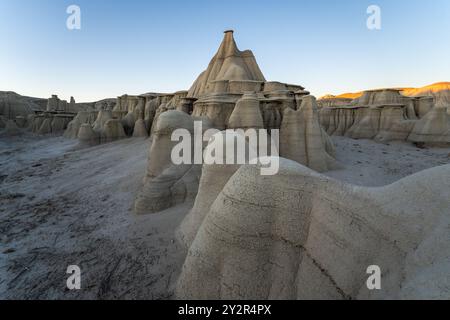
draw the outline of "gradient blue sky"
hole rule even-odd
[[[450,0],[327,0],[304,1],[296,0],[270,0],[182,1],[42,0],[0,0],[0,90],[12,90],[24,95],[47,97],[54,93],[65,99],[73,95],[78,102],[118,96],[125,93],[136,94],[147,92],[172,92],[183,89],[188,89],[200,72],[204,70],[221,42],[224,29],[235,29],[235,38],[240,49],[252,49],[266,79],[303,85],[318,97],[326,93],[340,93],[373,88],[397,86],[421,86],[440,81],[450,81]],[[66,27],[66,8],[72,4],[80,5],[82,14],[82,30],[70,32]],[[382,31],[371,31],[366,28],[366,9],[373,3],[382,8]]]

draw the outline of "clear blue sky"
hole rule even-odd
[[[339,93],[379,87],[400,86],[420,86],[440,81],[450,81],[450,0],[346,0],[284,1],[276,0],[177,1],[61,0],[0,0],[0,90],[11,90],[26,95],[46,97],[54,93],[67,100],[72,94],[78,101],[89,101],[128,93],[133,94],[148,92],[171,92],[189,88],[199,73],[204,70],[221,42],[224,30],[231,28],[235,30],[235,37],[240,49],[252,49],[266,79],[303,85],[318,97],[326,93]],[[369,31],[366,26],[366,9],[373,3],[382,8],[382,31]],[[70,31],[66,28],[66,8],[73,3],[81,7],[82,30]]]

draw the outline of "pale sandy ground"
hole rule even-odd
[[[174,231],[189,209],[189,204],[176,207],[154,215],[136,216],[131,212],[133,201],[145,171],[148,146],[148,140],[128,139],[87,149],[74,151],[76,142],[59,137],[41,138],[26,136],[21,138],[0,138],[0,299],[165,299],[172,298],[174,286],[185,254],[174,238]],[[372,141],[333,137],[337,147],[337,159],[346,167],[326,174],[335,178],[361,185],[372,186],[381,186],[427,168],[450,163],[450,149],[420,149],[405,143],[378,144]],[[66,289],[67,265],[80,265],[82,273],[82,289],[77,292]]]

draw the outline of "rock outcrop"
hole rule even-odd
[[[6,122],[7,124],[8,119],[6,119],[6,117],[0,115],[0,129],[2,129],[6,127]]]
[[[65,115],[55,115],[52,120],[51,123],[51,132],[55,134],[59,134],[63,133],[67,126],[71,118],[70,116],[68,117],[63,116]]]
[[[80,126],[80,129],[78,133],[79,146],[83,147],[87,147],[96,145],[100,143],[100,136],[98,132],[94,131],[91,125],[86,123],[85,123]]]
[[[189,163],[175,165],[172,162],[171,156],[173,148],[179,143],[176,141],[172,141],[171,137],[174,130],[181,129],[187,130],[194,137],[194,119],[186,113],[176,110],[171,110],[161,114],[156,124],[153,139],[150,150],[147,171],[144,180],[144,184],[135,201],[135,213],[139,214],[150,213],[154,213],[168,208],[176,204],[187,201],[193,201],[197,193],[201,170],[201,166],[193,164],[193,153]],[[194,139],[191,139],[191,148],[193,148]]]
[[[380,127],[380,119],[381,109],[374,107],[365,106],[363,107],[353,109],[354,115],[354,119],[353,123],[349,129],[345,133],[345,135],[351,138],[356,139],[373,139],[378,134]]]
[[[126,138],[126,135],[124,129],[120,120],[116,119],[111,119],[106,121],[103,128],[101,132],[101,142],[106,143],[114,141],[121,139]]]
[[[238,129],[242,132],[248,129],[266,129],[265,133],[258,132],[258,148],[263,149],[269,154],[278,154],[277,143],[273,139],[270,130],[281,128],[286,137],[283,148],[285,155],[321,171],[329,170],[334,167],[333,153],[334,149],[331,141],[324,131],[320,128],[315,99],[303,87],[274,81],[267,82],[261,72],[252,53],[248,51],[240,52],[237,48],[231,31],[227,31],[218,51],[211,61],[206,71],[200,75],[188,92],[180,91],[170,96],[155,94],[145,105],[144,122],[148,123],[147,118],[153,116],[153,122],[150,133],[152,142],[150,149],[149,163],[144,180],[144,185],[135,202],[135,212],[140,213],[153,212],[167,208],[173,204],[168,200],[170,194],[177,198],[186,198],[172,194],[171,186],[180,180],[179,174],[184,174],[191,183],[196,175],[199,181],[201,175],[207,174],[200,184],[204,186],[212,180],[208,173],[223,170],[225,178],[219,180],[218,184],[225,183],[228,175],[231,171],[236,170],[238,166],[222,167],[203,165],[203,174],[198,165],[193,168],[183,165],[182,169],[174,170],[170,157],[171,151],[177,143],[170,140],[172,131],[181,128],[193,132],[193,119],[207,119],[209,124],[205,127],[211,127],[217,130]],[[196,222],[208,206],[208,201],[203,198],[211,198],[211,190],[203,190],[198,196],[193,214],[188,215]],[[180,228],[181,237],[189,243],[192,232],[185,228]],[[189,187],[183,181],[184,189],[193,190],[189,194],[195,197],[198,187],[198,182]],[[195,224],[187,221],[183,224],[191,226]],[[123,98],[118,101],[123,108]],[[192,177],[186,174],[192,169]],[[133,111],[128,107],[128,115]],[[284,115],[289,118],[283,120]]]
[[[70,106],[66,100],[60,100],[57,95],[52,95],[52,97],[48,99],[47,108],[46,106],[46,111],[50,112],[53,111],[68,111],[68,107]]]
[[[207,69],[198,77],[189,91],[188,96],[196,98],[211,92],[218,91],[218,87],[227,85],[229,81],[247,81],[246,85],[254,86],[266,81],[257,64],[256,60],[253,54],[250,50],[243,51],[239,51],[233,37],[233,31],[228,29],[225,33],[224,39],[217,52],[209,64]],[[253,91],[252,87],[246,91]]]
[[[144,119],[140,119],[136,121],[135,124],[133,131],[133,137],[148,137],[148,132],[145,123]]]
[[[192,117],[182,112],[174,110],[170,110],[161,114],[156,124],[152,144],[150,150],[150,156],[147,170],[146,179],[156,177],[171,165],[171,155],[172,149],[179,143],[176,141],[172,141],[171,136],[173,131],[179,129],[184,129],[193,134],[194,130],[194,123]]]
[[[226,159],[227,155],[224,152],[221,159],[223,164],[212,163],[214,160],[209,158],[213,152],[214,144],[207,144],[204,154],[206,158],[202,168],[201,177],[199,184],[197,196],[193,207],[183,221],[177,231],[177,238],[186,248],[190,247],[197,233],[199,228],[210,209],[213,203],[228,181],[241,166],[241,164],[227,164]],[[213,136],[212,139],[220,137],[224,144],[224,149],[235,145],[235,138],[237,138],[237,133],[228,133],[223,131]],[[248,153],[247,151],[245,162],[249,163]],[[246,144],[246,150],[250,147]],[[236,157],[236,153],[232,156]]]
[[[402,90],[402,94],[409,97],[423,98],[428,97],[432,97],[435,102],[435,105],[439,107],[443,107],[447,108],[450,107],[450,82],[438,82],[440,83],[435,83],[431,85],[420,88],[413,88]]]
[[[244,129],[244,130],[252,128],[255,129],[264,129],[264,125],[263,120],[260,109],[260,103],[255,93],[244,93],[241,99],[237,101],[233,111],[228,121],[228,128],[231,129]]]
[[[113,119],[113,114],[111,110],[100,110],[95,121],[92,125],[93,126],[93,130],[99,133],[102,133],[103,130],[105,125],[108,120]]]
[[[29,114],[33,114],[38,111],[43,111],[44,107],[45,99],[41,99],[23,96],[20,95],[14,92],[0,92],[0,115],[1,115],[10,120],[15,120],[19,116],[27,118]]]
[[[440,146],[441,145],[446,146],[450,146],[450,116],[447,112],[447,108],[436,106],[423,117],[422,119],[415,123],[411,133],[408,137],[408,140],[415,143]]]
[[[303,97],[301,105],[297,111],[287,108],[285,109],[280,132],[280,156],[293,160],[308,167],[320,172],[331,170],[337,166],[333,157],[333,148],[328,136],[321,127],[319,123],[317,106],[315,98],[311,95]]]
[[[88,123],[90,124],[94,124],[96,120],[98,115],[98,111],[80,111],[71,122],[68,123],[66,131],[64,133],[64,137],[68,138],[75,139],[78,137],[78,132],[82,124]]]
[[[342,183],[318,174],[292,161],[282,159],[279,173],[274,176],[261,176],[257,165],[242,166],[228,181],[201,222],[184,263],[176,292],[177,298],[188,299],[379,299],[450,299],[450,292],[446,289],[450,284],[447,270],[450,266],[447,226],[450,222],[450,209],[448,203],[450,196],[450,166],[434,168],[403,179],[391,185],[378,188],[359,187]],[[382,290],[369,290],[366,284],[368,277],[367,270],[370,265],[378,265],[382,272]]]
[[[320,104],[320,123],[329,135],[347,136],[356,139],[374,139],[381,142],[386,142],[394,140],[418,142],[422,140],[432,143],[440,143],[447,140],[444,128],[434,129],[424,124],[431,118],[441,117],[438,122],[447,123],[446,108],[450,106],[448,102],[450,85],[443,84],[437,84],[419,89],[386,89],[365,91],[361,93],[347,105],[333,102],[333,97],[327,97]],[[437,107],[441,107],[443,112],[433,111],[433,115],[427,116]],[[418,138],[419,134],[428,138]],[[427,133],[423,130],[432,130]],[[425,96],[422,94],[430,94]]]
[[[216,55],[212,59],[206,71],[202,73],[194,83],[186,96],[197,101],[192,101],[192,115],[197,116],[204,116],[210,118],[214,127],[220,130],[227,129],[230,117],[235,108],[237,102],[244,93],[255,93],[260,103],[265,128],[280,128],[282,111],[287,107],[296,109],[296,94],[303,95],[307,94],[302,86],[287,84],[275,81],[267,82],[261,72],[251,51],[240,52],[237,48],[232,31],[226,31],[225,36]]]
[[[149,135],[149,131],[153,132],[155,124],[159,115],[168,110],[174,110],[180,107],[187,94],[187,91],[180,91],[173,94],[153,93],[148,93],[136,96],[130,95],[125,95],[121,96],[116,99],[106,99],[96,102],[89,111],[80,111],[75,118],[68,126],[64,135],[69,138],[76,138],[81,125],[85,123],[90,123],[93,127],[94,131],[98,132],[103,138],[106,124],[109,120],[118,120],[125,134],[122,134],[117,123],[114,123],[115,129],[120,134],[114,134],[109,139],[102,138],[101,143],[132,136],[144,137]],[[106,136],[113,133],[109,127],[109,132]]]

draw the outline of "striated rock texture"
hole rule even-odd
[[[164,171],[168,167],[171,165],[171,154],[173,147],[177,145],[179,141],[171,141],[171,136],[173,131],[179,129],[184,129],[193,134],[194,130],[194,123],[192,117],[183,112],[172,110],[161,114],[156,124],[152,144],[150,150],[146,178],[152,178],[156,177]]]
[[[413,142],[437,145],[445,145],[448,140],[448,135],[446,129],[450,107],[450,83],[442,82],[421,88],[389,89],[372,90],[354,94],[346,94],[355,98],[346,104],[342,96],[326,96],[319,101],[320,113],[320,123],[329,135],[344,135],[356,139],[373,139],[383,142],[394,140],[408,140]],[[431,125],[431,120],[435,125]]]
[[[230,171],[236,170],[238,166],[227,166],[203,165],[203,174],[197,166],[190,171],[188,165],[179,170],[173,169],[170,157],[171,151],[177,143],[170,140],[171,133],[176,129],[182,128],[192,132],[193,128],[193,119],[201,119],[209,123],[203,127],[204,131],[209,127],[219,130],[236,129],[243,131],[247,129],[283,129],[286,140],[283,146],[285,155],[321,171],[334,168],[334,148],[327,134],[320,128],[316,102],[303,87],[274,81],[266,82],[251,51],[240,52],[237,48],[231,31],[227,31],[218,51],[205,72],[201,74],[190,90],[177,92],[171,95],[155,94],[145,103],[144,120],[145,124],[152,122],[150,133],[152,143],[150,148],[148,168],[144,180],[144,185],[135,202],[135,213],[155,212],[172,206],[169,200],[170,193],[175,197],[171,186],[180,179],[180,174],[184,174],[183,179],[187,176],[192,186],[184,184],[184,189],[192,190],[189,195],[196,196],[198,185],[192,177],[206,174],[201,186],[205,186],[215,180],[207,173],[224,170],[226,178]],[[193,221],[200,219],[208,204],[204,197],[211,198],[210,193],[216,191],[227,178],[216,180],[217,186],[209,190],[204,189],[199,195],[191,215]],[[125,101],[128,101],[126,113],[132,115],[136,99],[128,97],[118,99],[118,108],[124,112]],[[261,133],[258,143],[266,150],[274,154],[270,133]],[[193,228],[180,228],[180,237],[185,239],[188,244]],[[185,225],[196,225],[186,220]],[[180,198],[186,198],[182,192]]]
[[[233,37],[233,31],[225,31],[225,36],[217,52],[210,62],[207,69],[200,75],[188,92],[188,97],[198,97],[214,90],[215,85],[224,85],[226,84],[219,81],[244,80],[265,82],[265,79],[257,64],[256,60],[253,54],[250,50],[243,51],[239,51]]]
[[[26,127],[34,133],[39,134],[62,134],[67,127],[73,118],[73,115],[69,114],[54,114],[45,112],[38,114],[33,114],[28,116],[26,122]],[[15,122],[18,122],[17,118]]]
[[[33,114],[37,111],[42,111],[45,109],[46,99],[42,99],[22,96],[14,92],[0,92],[0,115],[10,120],[15,120],[19,115],[26,118],[30,115]]]
[[[66,138],[72,139],[76,139],[78,136],[78,132],[80,128],[81,124],[81,123],[76,117],[75,119],[69,122],[65,131],[63,135]]]
[[[408,111],[412,101],[400,94],[400,90],[387,89],[368,91],[364,92],[360,97],[355,99],[348,106],[337,106],[321,108],[320,113],[320,120],[321,124],[329,135],[348,136],[356,139],[361,138],[377,138],[379,140],[405,140],[409,133],[404,131],[411,130],[411,124],[406,124],[405,121],[416,119],[414,108],[410,111]],[[408,113],[413,115],[408,119]]]
[[[133,131],[133,137],[148,137],[148,132],[145,123],[144,119],[140,119],[136,121]]]
[[[317,171],[321,172],[331,170],[337,166],[332,156],[334,151],[328,136],[321,127],[319,123],[317,106],[315,98],[309,95],[302,98],[302,103],[297,111],[287,108],[285,109],[280,132],[280,156],[293,160]]]
[[[211,123],[209,119],[192,117],[184,112],[176,110],[171,110],[161,114],[155,126],[155,131],[153,141],[151,145],[147,170],[142,187],[135,201],[135,213],[139,214],[154,213],[184,202],[193,202],[197,194],[202,169],[200,164],[194,164],[193,153],[191,155],[190,164],[176,164],[172,163],[171,155],[173,146],[179,143],[176,141],[171,141],[171,136],[174,130],[179,129],[184,129],[191,133],[192,138],[190,146],[192,151],[193,143],[198,134],[202,134],[207,130],[211,128]],[[194,132],[194,121],[201,121],[203,130],[200,132]],[[205,147],[205,142],[200,147]]]
[[[2,130],[0,130],[0,136],[3,137],[16,136],[22,134],[22,132],[13,120],[5,120],[4,125],[5,123],[4,129]],[[2,121],[4,120],[0,119],[1,122],[4,122]]]
[[[223,153],[222,164],[213,163],[210,159],[215,145],[211,143],[206,146],[205,153],[205,163],[202,167],[201,177],[198,189],[198,193],[193,207],[182,222],[176,233],[179,241],[188,249],[191,245],[199,228],[210,209],[211,206],[228,181],[241,166],[240,164],[226,164],[226,152]],[[222,131],[211,137],[213,139],[220,135],[223,142],[225,151],[229,147],[234,145],[238,133],[228,133]],[[248,163],[248,153],[246,153],[246,163]],[[248,150],[248,144],[245,149]],[[236,153],[232,156],[236,157]]]
[[[99,133],[100,133],[103,131],[105,124],[108,120],[113,119],[113,114],[111,110],[100,110],[94,123],[93,124],[93,130]]]
[[[101,141],[104,143],[115,141],[121,139],[126,138],[126,135],[124,129],[120,120],[116,119],[109,119],[111,120],[107,120],[105,124],[101,133]]]
[[[87,123],[92,124],[93,130],[101,135],[101,143],[105,143],[114,140],[132,136],[148,137],[150,130],[155,130],[152,127],[157,121],[158,116],[164,111],[178,109],[187,95],[187,91],[180,91],[173,94],[149,93],[137,96],[131,95],[125,95],[121,96],[116,99],[107,99],[99,101],[93,105],[90,111],[80,111],[75,118],[67,127],[64,136],[70,138],[77,138],[79,130],[82,124]],[[116,134],[111,133],[111,126],[109,129],[109,133],[105,135],[106,123],[110,120],[118,120],[125,134],[123,135],[117,123],[113,121]]]
[[[78,133],[79,146],[84,147],[92,146],[96,145],[100,143],[100,136],[98,132],[94,131],[91,125],[86,123],[82,124]]]
[[[450,266],[450,254],[448,226],[450,222],[450,166],[437,167],[403,179],[391,185],[377,188],[358,187],[339,182],[316,173],[290,160],[281,160],[279,173],[274,176],[261,176],[257,165],[243,166],[233,175],[215,200],[198,229],[183,266],[176,292],[177,298],[184,299],[389,299],[450,299],[448,270]],[[366,272],[369,265],[378,265],[382,272],[382,290],[368,290],[366,283],[369,276]]]
[[[68,117],[57,115],[55,116],[54,116],[51,122],[51,129],[52,133],[55,133],[62,134],[66,128],[71,118],[72,117]]]
[[[68,107],[69,105],[67,101],[65,100],[60,100],[57,95],[52,95],[52,97],[48,99],[47,105],[46,107],[46,111],[68,111]],[[76,103],[73,101],[73,104],[71,100],[72,105],[71,103],[70,106],[72,106]]]
[[[172,206],[187,201],[194,201],[197,194],[201,171],[201,165],[195,165],[192,157],[189,164],[173,164],[171,157],[172,149],[180,142],[176,141],[171,141],[171,136],[174,130],[179,129],[185,129],[194,137],[194,119],[184,112],[176,110],[170,110],[161,114],[155,126],[154,135],[150,150],[147,171],[144,180],[144,184],[135,201],[135,213],[140,214],[159,212]],[[193,148],[194,139],[191,139],[191,148]]]
[[[44,118],[37,132],[35,133],[43,135],[48,134],[49,134],[52,132],[51,121],[52,121],[51,118]]]
[[[210,118],[215,128],[222,130],[229,128],[229,121],[237,103],[245,95],[254,94],[259,102],[265,129],[279,129],[281,123],[282,113],[285,108],[296,109],[297,98],[303,95],[309,94],[302,86],[283,83],[275,81],[266,82],[251,51],[241,52],[237,50],[232,31],[227,31],[218,52],[211,62],[207,70],[201,74],[188,93],[186,99],[193,99],[188,102],[192,105],[192,116],[204,116]],[[236,125],[232,123],[240,120],[235,117],[231,121],[231,126]],[[187,104],[183,108],[190,111],[191,105]],[[242,123],[237,125],[242,127]]]
[[[408,138],[408,140],[417,143],[432,145],[442,145],[446,146],[450,145],[450,116],[447,112],[447,108],[436,106],[423,117],[422,119],[415,123],[411,133]]]
[[[450,82],[439,82],[431,85],[420,88],[413,88],[402,90],[402,94],[406,96],[420,98],[432,97],[435,102],[435,105],[439,107],[446,107],[446,108],[450,107]]]
[[[68,122],[74,118],[74,114],[65,112],[67,102],[61,101],[55,96],[49,99],[44,99],[22,96],[13,92],[0,92],[0,115],[6,119],[13,120],[18,127],[27,129],[36,134],[60,134],[66,129]],[[48,109],[51,111],[46,111]]]
[[[78,137],[78,132],[82,124],[88,123],[89,124],[94,124],[96,120],[98,115],[98,111],[80,111],[71,122],[67,125],[67,129],[64,133],[64,137],[68,138],[75,139]]]
[[[353,99],[347,98],[343,98],[330,95],[326,95],[328,96],[321,97],[318,101],[318,107],[321,108],[326,108],[343,106],[347,106],[351,104],[352,100]]]
[[[345,133],[345,135],[351,138],[356,139],[373,139],[378,134],[380,127],[380,120],[381,108],[369,107],[364,107],[353,109],[354,115],[354,120],[351,126]]]
[[[414,121],[407,118],[405,110],[404,105],[398,104],[400,105],[391,104],[389,105],[382,105],[378,107],[381,109],[380,114],[379,130],[378,133],[375,137],[375,140],[383,142],[384,141],[388,141],[397,140],[399,141],[406,140],[414,125]]]
[[[198,185],[201,173],[201,167],[197,165],[183,165],[172,165],[166,168],[161,174],[154,178],[145,182],[143,187],[137,197],[135,203],[135,214],[156,213],[176,205],[189,201],[194,201],[198,189]]]

